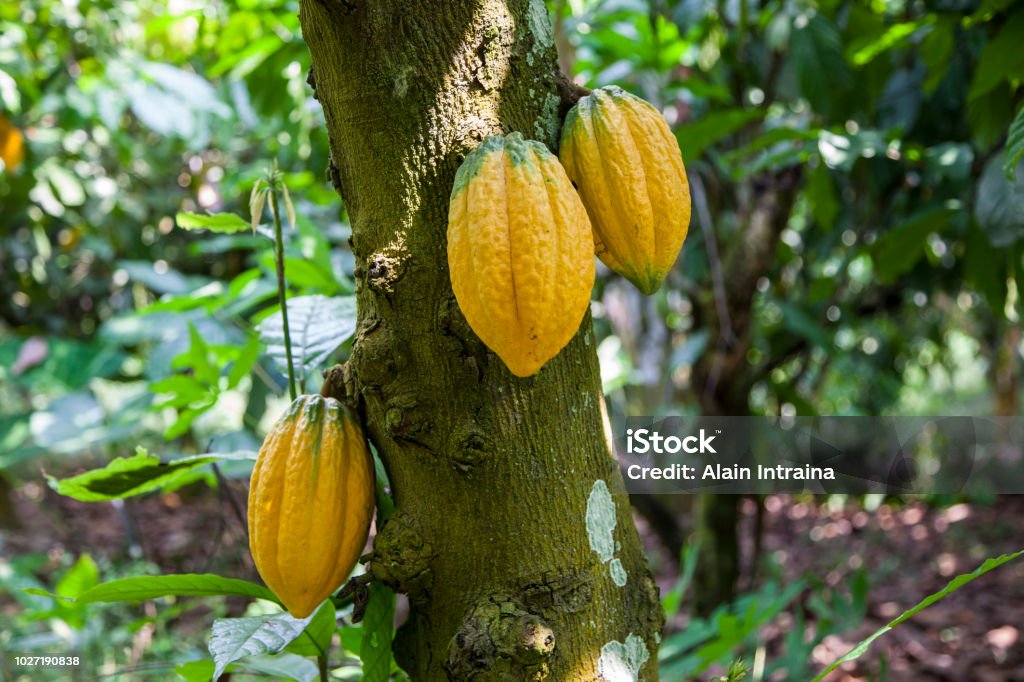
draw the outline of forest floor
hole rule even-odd
[[[986,558],[1024,548],[1024,497],[1001,497],[988,504],[927,505],[923,500],[881,505],[869,512],[853,502],[838,505],[818,499],[771,496],[764,500],[761,561],[746,561],[744,581],[749,586],[771,576],[785,583],[802,579],[848,593],[858,571],[866,574],[870,587],[863,620],[851,630],[827,636],[812,652],[818,669],[847,652],[852,646],[931,593],[939,590],[956,575],[974,570]],[[68,564],[68,557],[87,552],[107,566],[142,558],[167,573],[214,572],[235,577],[257,579],[246,544],[244,525],[227,493],[198,485],[173,493],[128,500],[121,505],[106,503],[87,504],[61,497],[41,483],[30,483],[13,490],[12,500],[18,528],[0,530],[5,558],[30,553],[47,557],[39,576]],[[847,682],[885,679],[894,682],[1024,682],[1024,560],[1017,560],[986,575],[924,611],[877,641],[871,652],[829,677],[829,682]],[[807,604],[819,592],[808,587],[781,615],[759,631],[769,661],[800,616],[813,627],[816,613]],[[644,533],[663,592],[678,580],[678,566],[655,547],[656,539]],[[754,556],[753,532],[758,505],[745,499],[742,536],[745,557]],[[199,637],[207,625],[200,610],[192,620],[185,613],[179,625]],[[231,481],[229,494],[244,510],[245,482]],[[0,617],[16,607],[10,599],[0,596]],[[684,526],[688,515],[678,512]]]

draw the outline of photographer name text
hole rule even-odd
[[[627,467],[626,476],[633,480],[696,480],[707,481],[778,480],[835,480],[835,470],[831,467],[820,467],[809,465],[759,465],[752,467],[730,464],[710,463],[702,467],[677,463],[664,466],[632,464]],[[632,455],[661,454],[717,454],[714,441],[719,432],[713,435],[701,429],[698,434],[683,437],[675,436],[662,436],[659,432],[645,429],[627,429],[627,452]]]

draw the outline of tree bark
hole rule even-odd
[[[800,170],[788,169],[768,177],[767,182],[757,182],[749,215],[740,218],[747,225],[742,238],[728,253],[724,267],[724,281],[729,283],[725,301],[731,326],[732,344],[726,342],[716,308],[709,301],[705,315],[710,321],[711,348],[693,368],[694,384],[698,391],[703,415],[741,416],[749,414],[749,394],[752,384],[751,369],[746,359],[751,341],[753,304],[758,279],[768,274],[781,235],[788,222],[799,187]],[[707,616],[720,606],[734,600],[741,572],[739,525],[741,520],[740,495],[700,495],[696,506],[695,525],[701,544],[694,582],[702,587],[694,596],[695,611],[700,615]],[[756,555],[750,563],[756,564]]]
[[[359,323],[350,361],[328,375],[336,395],[358,406],[391,481],[397,510],[375,537],[370,576],[408,595],[412,609],[394,644],[397,661],[416,680],[657,680],[657,644],[663,621],[657,590],[647,568],[618,469],[604,432],[596,346],[589,314],[572,342],[535,377],[517,380],[469,329],[451,292],[446,253],[447,201],[459,162],[488,135],[517,131],[554,149],[560,127],[556,58],[548,17],[542,0],[480,0],[468,2],[301,0],[301,23],[312,57],[311,83],[324,109],[332,154],[331,176],[351,216]]]

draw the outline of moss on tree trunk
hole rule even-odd
[[[488,135],[519,131],[554,148],[560,124],[555,49],[542,0],[447,2],[302,0],[301,20],[314,65],[311,80],[325,112],[333,159],[331,173],[352,220],[358,303],[358,329],[351,359],[332,381],[361,411],[392,482],[397,509],[376,538],[370,574],[409,596],[412,613],[394,643],[399,662],[414,680],[657,680],[657,642],[663,619],[656,588],[648,572],[619,472],[604,435],[596,345],[589,315],[570,344],[535,377],[517,380],[467,327],[451,291],[446,258],[447,204],[455,172],[465,155]]]

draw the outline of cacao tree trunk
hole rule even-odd
[[[312,57],[311,83],[324,109],[332,154],[331,175],[351,217],[358,300],[358,327],[350,361],[328,375],[337,396],[357,405],[391,479],[397,510],[376,536],[369,574],[408,596],[412,612],[395,641],[396,658],[414,680],[657,680],[657,644],[663,620],[656,587],[648,571],[618,469],[603,429],[601,388],[594,336],[589,314],[572,342],[535,377],[517,380],[469,329],[451,292],[446,256],[447,201],[459,162],[488,135],[519,131],[554,148],[561,123],[556,53],[543,0],[411,1],[301,0],[301,23]]]

